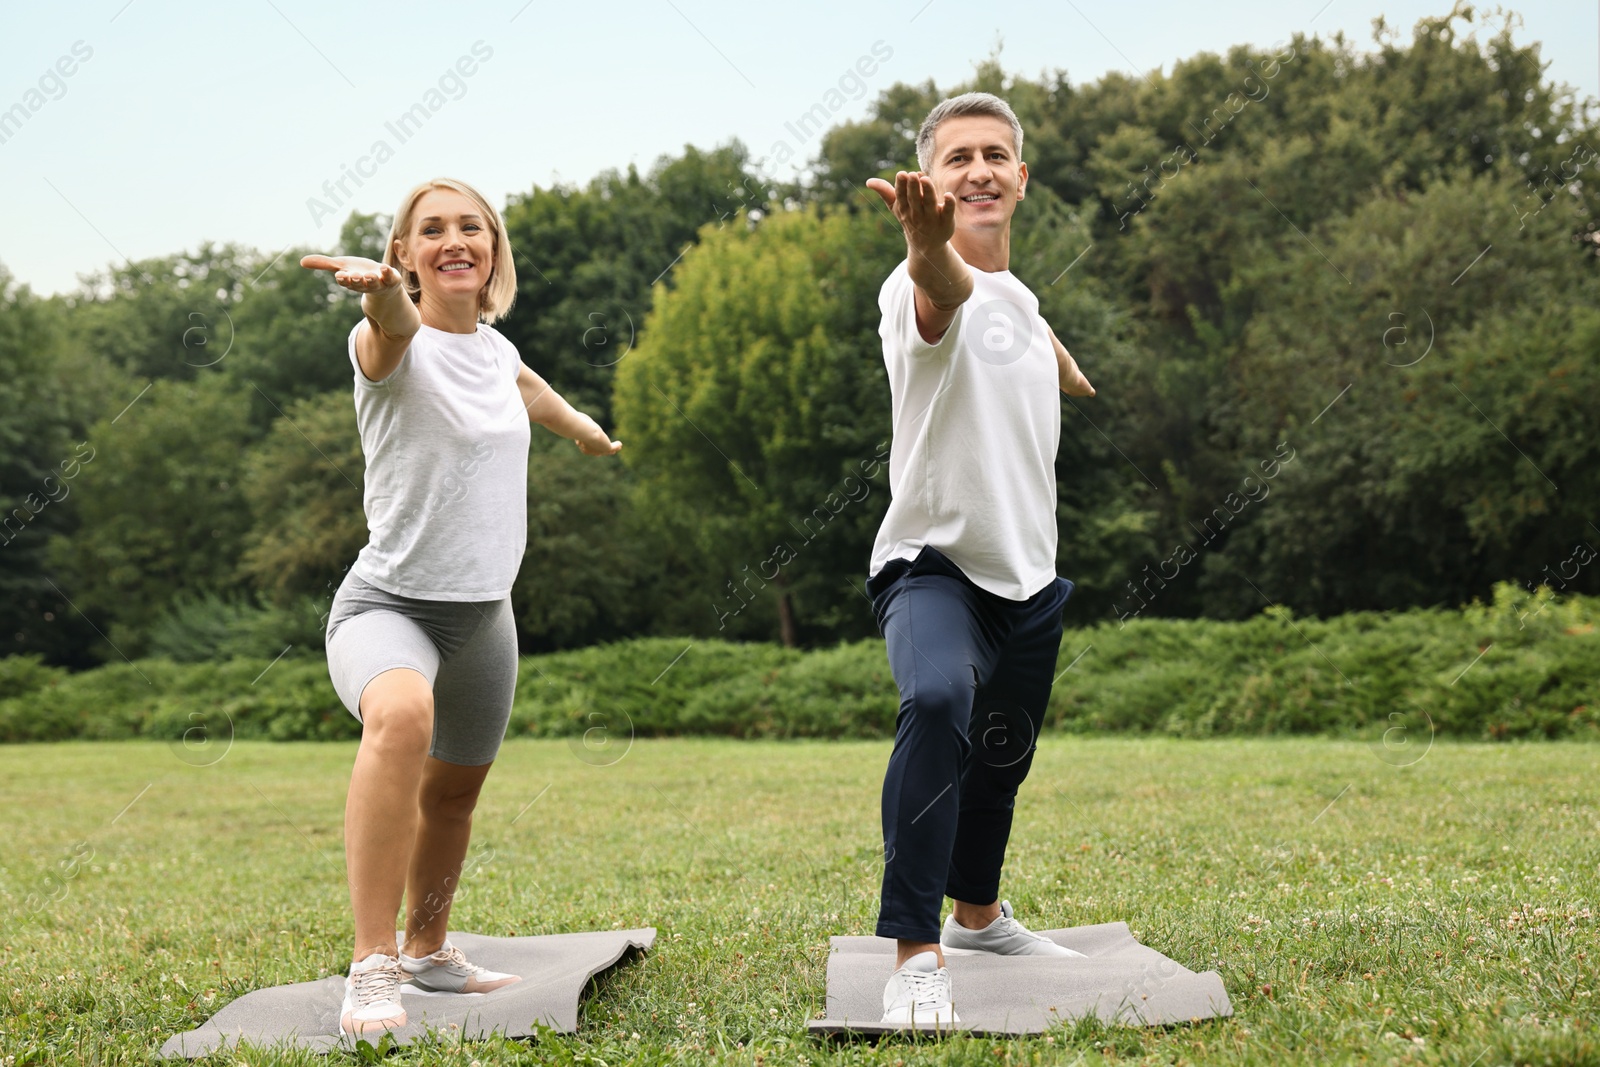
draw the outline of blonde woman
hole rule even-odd
[[[508,723],[518,658],[509,595],[526,546],[526,460],[532,422],[572,440],[586,455],[611,456],[621,448],[590,417],[574,409],[521,361],[514,347],[490,325],[507,314],[516,292],[511,248],[499,213],[467,183],[441,177],[408,192],[396,213],[382,263],[356,257],[307,255],[301,266],[333,272],[337,284],[362,295],[363,319],[349,335],[356,411],[366,463],[364,506],[370,537],[335,596],[327,628],[328,669],[341,699],[364,725],[345,807],[345,844],[356,941],[339,1023],[342,1033],[359,1034],[404,1025],[401,982],[436,991],[489,992],[521,979],[475,966],[445,938],[450,908],[470,839],[473,810]],[[402,945],[394,933],[403,896],[408,904]]]

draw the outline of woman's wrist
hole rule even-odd
[[[421,322],[420,314],[402,285],[398,285],[378,292],[363,295],[363,312],[388,334],[414,333]]]

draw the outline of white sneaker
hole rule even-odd
[[[520,981],[521,976],[491,971],[469,962],[461,951],[446,939],[438,951],[426,957],[417,958],[401,953],[399,964],[412,984],[422,989],[434,992],[463,993],[486,993]]]
[[[357,1035],[406,1025],[406,1011],[401,1003],[399,989],[403,974],[400,964],[394,957],[378,952],[352,964],[347,978],[339,1026],[343,1033]]]
[[[960,1021],[953,1008],[950,979],[947,969],[938,966],[936,953],[925,951],[912,957],[890,976],[883,998],[885,1011],[881,1021],[884,1025],[902,1026],[906,1025],[931,1024],[942,1027],[952,1027]]]
[[[1001,901],[1001,915],[985,928],[977,930],[969,929],[957,923],[953,914],[945,922],[941,936],[941,946],[948,950],[969,951],[1008,955],[1033,955],[1084,958],[1084,954],[1057,944],[1046,937],[1029,931],[1013,917],[1013,911],[1009,901]]]

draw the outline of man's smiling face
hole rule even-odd
[[[1001,118],[983,115],[971,115],[947,119],[939,124],[935,132],[931,176],[939,193],[952,192],[957,198],[956,225],[958,229],[983,230],[1008,227],[1017,202],[1024,197],[1027,180],[1027,167],[1017,156],[1011,125]]]

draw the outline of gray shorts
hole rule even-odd
[[[517,648],[510,599],[481,603],[420,600],[391,594],[364,581],[353,570],[346,575],[334,598],[327,623],[326,648],[330,677],[341,700],[359,721],[360,698],[368,682],[386,670],[410,667],[426,677],[434,696],[434,725],[430,755],[457,765],[480,766],[494,761],[509,720],[518,668]]]

